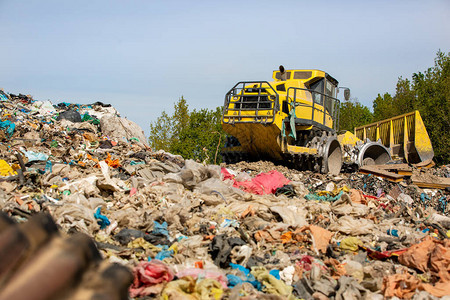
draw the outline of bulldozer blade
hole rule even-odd
[[[432,145],[419,111],[418,110],[374,123],[355,128],[355,136],[361,140],[369,139],[372,141],[376,141],[380,140],[383,145],[389,149],[391,157],[395,160],[402,160],[414,164],[430,160],[434,157],[434,153]]]

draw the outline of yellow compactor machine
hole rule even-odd
[[[338,90],[338,81],[324,71],[316,70],[284,70],[280,67],[280,71],[273,71],[273,81],[247,81],[239,82],[226,94],[222,120],[222,126],[228,137],[222,155],[225,162],[232,163],[243,160],[256,160],[265,159],[280,162],[301,170],[307,169],[323,173],[338,174],[344,163],[348,166],[360,166],[370,164],[385,164],[393,158],[401,160],[412,158],[417,162],[434,157],[432,147],[419,113],[415,112],[355,129],[356,135],[349,132],[339,133],[339,124],[340,102],[336,97]]]

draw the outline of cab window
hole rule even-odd
[[[336,88],[330,81],[326,81],[326,85],[325,94],[328,96],[335,98],[336,94]]]
[[[322,78],[321,80],[315,82],[310,85],[310,90],[312,90],[312,96],[315,103],[322,105],[323,103],[323,98],[322,94],[319,94],[324,92],[324,81],[326,81]]]
[[[326,97],[325,102],[325,108],[330,115],[334,115],[335,111],[335,101],[336,100],[332,99],[336,97],[336,87],[333,83],[328,80],[326,82],[325,89],[325,93]]]
[[[275,77],[276,79],[281,80],[281,74],[280,72],[276,72]],[[291,75],[291,72],[290,71],[286,71],[286,79],[289,80]]]

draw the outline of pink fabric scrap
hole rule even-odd
[[[215,280],[219,282],[223,287],[223,288],[227,288],[227,285],[228,281],[226,277],[226,276],[219,272],[213,271],[209,271],[204,269],[194,268],[189,268],[191,269],[186,269],[177,273],[176,275],[178,278],[182,278],[188,276],[189,276],[196,280],[199,278],[210,278]]]
[[[275,193],[276,189],[282,187],[290,182],[283,174],[275,170],[265,173],[259,174],[250,180],[241,182],[235,180],[233,175],[229,173],[226,168],[222,168],[221,171],[224,176],[225,181],[227,179],[233,180],[233,186],[241,189],[247,192],[260,195],[267,194],[271,194]]]
[[[167,265],[162,262],[158,260],[153,260],[149,262],[147,261],[142,261],[133,269],[133,273],[134,277],[133,282],[129,289],[131,297],[144,296],[150,295],[156,293],[160,290],[162,290],[162,286],[160,287],[154,287],[157,285],[167,282],[172,281],[174,277],[172,270]]]

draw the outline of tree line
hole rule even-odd
[[[394,96],[388,93],[380,94],[372,102],[372,112],[368,107],[363,105],[356,99],[341,102],[339,124],[340,130],[348,130],[353,132],[354,128],[363,125],[389,118],[416,110],[419,110],[431,140],[435,154],[434,161],[440,164],[450,164],[450,53],[438,51],[434,61],[434,66],[422,72],[414,73],[411,79],[399,77]],[[164,110],[159,118],[150,124],[150,132],[149,143],[152,148],[156,150],[160,149],[205,163],[221,163],[220,150],[224,144],[226,135],[221,128],[222,107],[218,107],[214,110],[203,109],[190,111],[186,99],[182,97],[175,103],[173,115],[168,115]]]
[[[419,110],[432,143],[435,155],[434,160],[438,165],[450,163],[450,53],[446,53],[438,51],[434,61],[434,66],[429,68],[423,72],[414,73],[411,79],[399,77],[396,86],[396,90],[394,96],[388,93],[378,94],[377,98],[373,100],[373,112],[370,111],[368,107],[362,105],[356,100],[341,103],[340,118],[340,129],[352,131],[356,127],[389,118],[416,110]]]
[[[218,107],[214,110],[206,109],[195,110],[190,111],[186,100],[182,96],[174,105],[174,111],[172,115],[168,115],[164,110],[159,118],[150,124],[150,131],[149,144],[155,150],[163,150],[175,154],[180,155],[186,159],[193,159],[199,162],[210,163],[219,163],[222,161],[220,151],[224,144],[226,136],[221,126],[222,107]]]

